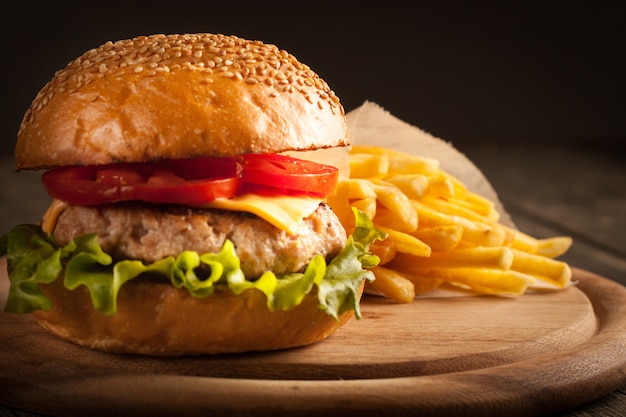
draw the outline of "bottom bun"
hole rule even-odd
[[[340,315],[338,322],[319,308],[316,290],[309,293],[298,306],[288,311],[268,311],[265,294],[252,288],[237,296],[230,291],[218,291],[202,300],[191,296],[187,290],[174,288],[171,284],[139,279],[125,283],[120,291],[117,301],[117,314],[113,316],[104,315],[93,308],[88,289],[82,286],[72,291],[66,289],[60,279],[49,285],[41,285],[41,289],[54,305],[50,311],[36,311],[33,315],[45,329],[64,339],[89,348],[116,353],[127,353],[157,356],[173,356],[230,353],[284,349],[311,344],[327,338],[355,314],[352,310]]]

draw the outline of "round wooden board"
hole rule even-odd
[[[514,299],[491,297],[461,297],[420,299],[410,304],[393,304],[377,297],[366,296],[362,302],[363,319],[351,321],[327,340],[309,347],[266,353],[178,358],[156,358],[112,355],[83,348],[61,341],[40,328],[30,316],[0,313],[0,405],[48,415],[152,415],[336,415],[340,414],[445,416],[450,415],[497,416],[533,416],[557,411],[591,401],[626,384],[626,287],[586,271],[575,269],[573,280],[579,284],[560,292],[527,295]],[[3,304],[9,289],[4,258],[0,262],[0,298]]]

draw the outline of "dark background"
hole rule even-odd
[[[517,141],[568,144],[572,141],[619,148],[626,140],[625,27],[621,9],[598,2],[580,4],[572,1],[464,3],[414,1],[400,6],[391,1],[380,1],[371,6],[354,2],[218,2],[206,0],[202,2],[50,2],[43,4],[21,2],[4,14],[2,64],[5,83],[2,95],[2,154],[11,155],[21,117],[40,88],[61,68],[80,54],[107,41],[155,33],[207,32],[232,34],[276,44],[310,66],[327,81],[341,99],[347,111],[370,99],[400,118],[449,141],[461,149]]]

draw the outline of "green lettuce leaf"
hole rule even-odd
[[[5,311],[23,313],[29,313],[37,309],[46,310],[51,309],[51,303],[43,294],[38,285],[53,282],[61,272],[63,268],[61,261],[73,247],[68,245],[67,250],[58,249],[53,239],[44,235],[39,226],[31,225],[19,225],[2,237],[2,247],[3,251],[0,255],[7,255],[7,272],[11,282]]]
[[[339,254],[327,264],[323,257],[317,256],[313,258],[302,273],[292,273],[280,276],[268,271],[254,281],[245,279],[232,242],[227,240],[219,252],[201,254],[188,250],[175,257],[169,257],[147,264],[137,260],[125,260],[116,262],[100,248],[96,235],[88,234],[77,237],[67,245],[61,247],[37,225],[19,225],[0,238],[0,255],[7,255],[7,269],[11,285],[5,311],[16,313],[28,313],[38,310],[48,310],[52,308],[51,302],[39,288],[39,284],[46,284],[62,278],[68,291],[83,285],[88,289],[95,309],[105,315],[114,315],[117,311],[117,297],[121,287],[127,282],[145,273],[155,274],[167,278],[176,288],[184,288],[197,298],[209,297],[213,294],[217,285],[229,288],[235,295],[254,288],[266,294],[268,310],[288,310],[300,304],[305,296],[317,285],[320,308],[336,319],[345,311],[354,310],[356,317],[361,318],[359,306],[359,289],[364,280],[372,281],[375,277],[368,269],[378,264],[379,259],[368,250],[370,244],[376,240],[385,238],[386,234],[375,229],[370,219],[363,213],[355,209],[356,229]]]

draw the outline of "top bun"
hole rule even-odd
[[[92,165],[119,162],[143,162],[204,156],[228,156],[246,153],[275,153],[293,150],[309,150],[348,145],[344,110],[336,95],[318,75],[290,54],[272,45],[219,34],[186,34],[182,35],[155,35],[107,43],[80,56],[58,72],[38,94],[22,120],[15,149],[16,169],[41,169],[67,165]]]

